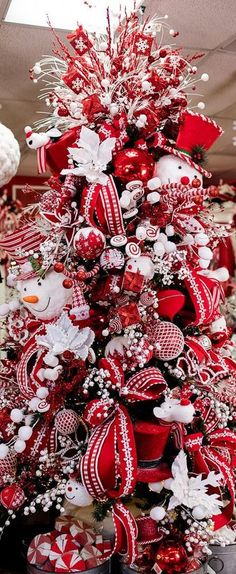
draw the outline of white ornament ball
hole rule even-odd
[[[46,399],[49,394],[49,392],[47,388],[45,387],[42,387],[38,388],[36,392],[36,396],[40,399]]]
[[[9,312],[10,309],[9,304],[5,303],[4,303],[0,305],[0,318],[2,315],[2,317],[6,316]]]
[[[6,444],[2,443],[0,445],[0,460],[1,460],[5,459],[9,451],[9,447]]]
[[[154,492],[159,493],[161,492],[164,486],[164,485],[163,481],[159,481],[159,482],[148,483],[148,486],[150,490]]]
[[[195,240],[192,234],[188,233],[190,234],[186,234],[184,238],[184,243],[188,245],[193,245],[195,242]]]
[[[59,362],[58,358],[54,355],[51,353],[47,353],[44,358],[44,363],[48,366],[53,368],[57,366]]]
[[[196,506],[195,506],[192,511],[192,515],[195,520],[201,520],[205,518],[206,518],[207,514],[206,508],[200,505]]]
[[[79,425],[80,421],[79,415],[74,411],[71,409],[63,409],[56,414],[55,419],[55,427],[56,429],[61,435],[66,436],[75,433]]]
[[[152,178],[147,182],[147,186],[150,191],[153,191],[161,187],[161,179],[160,181],[159,177],[156,177]]]
[[[202,269],[206,269],[208,268],[210,264],[210,260],[208,260],[200,258],[199,261],[199,265]]]
[[[165,248],[163,244],[164,243],[162,243],[158,241],[156,242],[155,242],[153,246],[155,254],[159,257],[161,257],[163,256],[165,252]]]
[[[141,241],[145,240],[147,235],[146,228],[144,226],[141,226],[137,227],[136,231],[136,235],[137,239]]]
[[[169,478],[165,480],[164,483],[164,487],[169,490],[173,489],[172,488],[173,482],[173,478]]]
[[[207,82],[209,79],[209,75],[207,73],[203,73],[201,76],[201,80],[205,82]]]
[[[33,397],[29,402],[29,407],[33,412],[37,411],[39,403],[40,403],[40,399],[37,397]]]
[[[23,452],[25,450],[26,446],[26,442],[24,440],[18,439],[17,439],[14,445],[14,448],[15,452],[19,453],[19,454]]]
[[[213,252],[212,251],[209,247],[203,246],[198,249],[198,254],[201,259],[211,260],[213,256]]]
[[[75,480],[71,479],[67,481],[65,491],[65,497],[67,501],[76,506],[85,507],[91,505],[93,499],[90,495],[85,487],[80,483]]]
[[[15,423],[20,423],[23,419],[24,416],[22,411],[20,409],[16,408],[15,408],[11,410],[10,416],[11,420]]]
[[[19,437],[22,441],[26,441],[30,439],[32,435],[33,432],[32,427],[25,425],[21,427],[20,427],[18,431],[18,435]]]
[[[59,368],[56,367],[52,369],[45,369],[44,373],[45,379],[52,381],[56,381],[59,378],[60,372]]]
[[[20,157],[20,150],[19,145],[12,132],[12,131],[0,123],[0,188],[7,184],[14,176],[16,173],[19,165]]]
[[[175,231],[173,225],[170,224],[166,226],[165,231],[166,235],[169,237],[173,236],[175,233]]]
[[[205,109],[205,103],[201,101],[198,103],[198,108],[202,110]]]
[[[166,253],[171,253],[175,252],[177,248],[175,243],[170,241],[166,241],[165,246],[164,245]]]
[[[209,238],[206,233],[200,232],[195,235],[195,243],[198,245],[202,246],[206,246],[209,242]]]
[[[150,516],[153,520],[158,521],[163,520],[166,514],[166,512],[164,508],[160,506],[155,506],[157,507],[152,508],[150,512]]]
[[[160,194],[158,192],[154,191],[155,192],[152,192],[148,194],[147,195],[147,201],[153,205],[156,203],[158,203],[160,200]]]

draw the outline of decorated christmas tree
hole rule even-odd
[[[236,363],[231,359],[229,335],[221,309],[224,299],[223,282],[229,278],[226,268],[212,269],[212,257],[219,241],[230,234],[230,225],[215,224],[209,200],[217,193],[215,186],[202,187],[211,175],[204,166],[206,152],[223,131],[213,120],[193,111],[195,82],[208,80],[206,72],[197,80],[196,56],[188,62],[178,48],[163,43],[163,34],[168,32],[166,18],[144,18],[142,9],[119,21],[115,30],[108,14],[106,35],[89,34],[80,26],[68,36],[67,47],[55,33],[54,55],[37,62],[31,72],[32,79],[44,81],[41,93],[49,107],[38,133],[26,126],[26,142],[37,151],[38,169],[42,173],[48,168],[53,172],[38,203],[34,221],[28,212],[23,226],[0,241],[0,246],[12,258],[7,282],[15,288],[15,297],[0,309],[7,330],[6,341],[11,357],[1,362],[0,471],[2,529],[19,513],[27,515],[56,507],[56,532],[37,536],[29,547],[28,562],[43,571],[82,571],[103,563],[114,554],[120,554],[124,568],[168,574],[202,572],[201,565],[211,552],[208,545],[215,542],[228,543],[234,542],[233,517],[235,484],[233,470],[236,436],[234,432]]]

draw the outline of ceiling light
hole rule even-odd
[[[118,8],[120,4],[123,15],[126,9],[129,14],[134,7],[134,0],[86,0],[68,0],[62,3],[58,6],[58,0],[40,0],[40,2],[32,2],[32,0],[11,0],[11,2],[4,20],[7,22],[43,27],[47,27],[47,14],[51,23],[54,28],[70,30],[75,28],[77,24],[81,24],[89,31],[94,31],[102,33],[106,31],[106,10],[108,6],[110,10],[111,19],[114,23],[117,22]],[[136,6],[142,4],[138,0]]]

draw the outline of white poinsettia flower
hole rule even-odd
[[[107,183],[108,176],[103,173],[107,168],[108,163],[112,160],[112,152],[116,142],[116,137],[108,138],[101,142],[98,134],[94,131],[84,126],[83,126],[81,130],[77,148],[68,148],[71,158],[79,165],[71,169],[65,169],[61,171],[62,175],[68,174],[74,174],[78,176],[85,176],[88,182],[93,183],[99,183],[103,185]]]
[[[219,494],[207,494],[207,486],[219,487],[219,483],[222,477],[221,474],[217,474],[213,471],[208,474],[207,478],[203,480],[201,475],[194,477],[188,477],[187,457],[183,450],[176,456],[171,468],[173,479],[168,480],[166,487],[172,491],[173,495],[170,499],[168,509],[169,511],[180,505],[183,505],[191,509],[192,509],[200,504],[206,511],[206,517],[210,517],[213,515],[218,514],[223,503],[219,498]]]
[[[94,341],[95,336],[93,331],[88,327],[83,328],[81,329],[73,324],[66,313],[62,313],[62,314],[56,323],[51,323],[46,326],[46,334],[41,336],[36,336],[37,344],[55,355],[59,355],[67,351],[71,351],[77,359],[85,360],[87,358],[89,350]]]

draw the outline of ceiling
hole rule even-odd
[[[185,49],[185,54],[205,53],[197,62],[199,75],[206,71],[210,77],[208,82],[199,84],[198,90],[202,95],[195,101],[204,100],[206,104],[204,112],[218,122],[224,130],[224,134],[213,147],[208,156],[208,167],[214,174],[214,180],[218,181],[220,177],[227,181],[236,180],[236,148],[232,143],[232,137],[236,135],[232,124],[236,117],[236,0],[176,0],[146,0],[146,13],[168,14],[170,27],[180,32],[174,42]],[[0,0],[0,107],[0,121],[12,129],[21,146],[22,159],[18,174],[23,175],[36,175],[36,155],[28,149],[24,141],[24,125],[31,125],[38,117],[37,112],[45,108],[37,99],[40,86],[30,81],[28,70],[43,55],[52,53],[52,37],[50,29],[5,23],[3,19],[10,0]],[[173,39],[167,33],[164,43],[173,43]],[[64,40],[66,35],[65,31],[59,34]],[[80,16],[75,13],[75,25]]]

